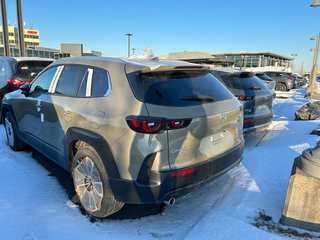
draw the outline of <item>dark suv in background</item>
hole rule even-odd
[[[268,88],[253,72],[248,72],[231,69],[222,69],[216,70],[212,70],[212,74],[216,77],[227,86],[232,93],[241,101],[243,105],[244,117],[244,123],[243,127],[244,132],[250,132],[265,128],[272,122],[273,116],[272,107],[272,103],[275,97],[275,93]]]
[[[265,83],[265,84],[270,90],[275,91],[275,87],[276,83],[274,80],[264,73],[257,72],[256,75],[261,81]]]
[[[265,74],[272,78],[276,83],[275,88],[276,91],[288,91],[294,88],[295,88],[295,77],[290,73],[286,72],[268,71],[269,72],[265,72]]]
[[[16,90],[22,85],[30,82],[46,67],[55,60],[42,58],[22,57],[17,58],[15,57],[0,57],[0,104],[4,94]]]

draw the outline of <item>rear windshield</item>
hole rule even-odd
[[[210,73],[201,71],[169,71],[165,72],[159,72],[143,73],[137,72],[128,74],[128,78],[136,97],[140,100],[151,104],[169,106],[190,106],[220,101],[233,98],[233,96],[228,89],[213,76]]]
[[[52,61],[23,61],[21,62],[17,62],[16,65],[16,72],[15,77],[19,79],[23,79],[25,81],[30,81],[34,79],[45,67],[52,63]]]
[[[272,81],[274,80],[265,74],[257,74],[256,76],[261,79],[267,81]]]
[[[232,88],[236,89],[247,90],[264,90],[267,88],[264,83],[260,81],[258,77],[254,76],[247,76],[249,77],[241,76],[221,76],[222,79],[226,81],[228,81]]]

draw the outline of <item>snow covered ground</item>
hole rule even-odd
[[[293,160],[305,149],[314,146],[320,137],[308,134],[319,126],[320,121],[294,121],[294,112],[307,101],[303,98],[306,89],[293,90],[289,95],[275,100],[274,105],[274,123],[265,131],[246,136],[246,143],[244,159],[240,167],[234,169],[212,182],[179,199],[173,207],[165,207],[161,213],[134,219],[118,219],[110,218],[94,221],[81,213],[78,207],[69,200],[66,189],[59,183],[61,176],[54,177],[52,173],[47,171],[43,164],[33,158],[31,153],[25,152],[14,153],[7,147],[4,129],[0,126],[0,239],[21,239],[25,240],[40,239],[171,239],[289,239],[276,229],[287,229],[278,224],[281,215]],[[62,173],[62,177],[67,178],[68,174]],[[269,227],[271,231],[265,230]]]

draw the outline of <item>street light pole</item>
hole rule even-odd
[[[316,45],[314,52],[313,62],[312,71],[310,75],[310,85],[307,91],[311,96],[312,98],[312,95],[318,95],[318,91],[316,83],[317,71],[318,56],[319,50],[319,44],[320,32],[319,35],[316,37],[317,42]],[[314,1],[311,5],[311,7],[319,7],[320,5],[320,0],[314,0]],[[314,38],[310,38],[313,40],[316,38]]]
[[[299,55],[295,53],[293,54],[291,54],[291,55],[293,59],[292,68],[293,73],[294,71],[294,70],[295,64],[294,66],[295,62],[295,57],[296,57]]]
[[[311,38],[311,40],[316,40],[316,48],[314,49],[314,53],[313,62],[312,71],[310,75],[311,79],[310,84],[311,88],[315,88],[316,86],[317,69],[318,60],[319,44],[320,35],[319,35],[316,37]]]
[[[22,10],[22,0],[16,0],[17,16],[18,28],[19,44],[20,56],[23,57],[25,56],[25,50],[24,33],[23,19]]]
[[[0,0],[1,8],[2,21],[3,31],[4,49],[4,56],[10,56],[10,49],[8,33],[8,24],[7,15],[6,0]]]
[[[128,34],[124,34],[128,36],[128,59],[130,56],[130,37],[133,35],[130,33],[126,33]]]

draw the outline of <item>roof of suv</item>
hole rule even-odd
[[[98,57],[93,57],[87,56],[89,57],[78,57],[62,58],[57,60],[54,64],[62,64],[66,63],[71,64],[82,64],[107,63],[117,63],[127,65],[126,72],[131,72],[139,70],[143,72],[167,71],[174,70],[204,70],[208,71],[209,67],[201,65],[180,61],[170,61],[148,60],[142,60],[122,58]]]
[[[49,61],[53,62],[55,60],[53,59],[48,58],[32,57],[15,57],[1,56],[0,59],[13,59],[17,61],[17,62],[26,61]]]

